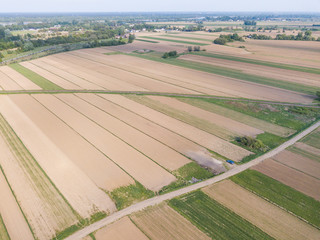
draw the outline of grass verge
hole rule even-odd
[[[274,239],[252,224],[233,212],[211,198],[199,190],[177,198],[173,199],[169,201],[169,205],[178,212],[213,239],[253,239]]]
[[[196,163],[194,161],[183,166],[177,170],[172,173],[177,177],[177,181],[174,182],[169,185],[164,187],[160,190],[159,194],[164,194],[178,189],[186,186],[192,184],[192,182],[189,182],[194,178],[195,178],[199,180],[204,180],[210,178],[214,176],[214,174],[208,170],[204,168],[203,168]]]
[[[179,40],[169,39],[156,37],[142,36],[141,37],[141,38],[154,39],[152,40],[166,41],[178,43],[185,44],[196,45],[201,46],[205,46],[209,44],[195,42],[187,41]]]
[[[225,55],[210,53],[204,53],[200,52],[202,53],[192,53],[192,54],[221,59],[235,61],[265,66],[272,67],[289,70],[311,73],[316,74],[320,74],[320,69],[314,68],[306,67],[295,65],[284,64],[258,60],[238,57]]]
[[[160,42],[150,40],[142,39],[136,39],[134,40],[139,41],[151,43],[158,43]]]
[[[115,201],[116,206],[118,210],[120,210],[129,206],[133,204],[152,197],[156,194],[153,192],[147,189],[141,184],[137,182],[136,183],[131,185],[118,188],[114,190],[110,193],[111,198]]]
[[[275,204],[300,217],[320,229],[320,214],[319,216],[320,203],[311,197],[307,196],[302,193],[267,176],[257,171],[249,169],[241,173],[231,177],[231,180],[261,197],[262,197]]]
[[[1,215],[0,216],[0,239],[3,240],[10,240],[10,237],[7,230],[4,222]]]
[[[33,82],[44,90],[61,90],[64,89],[36,73],[26,68],[19,64],[11,64],[9,66]]]

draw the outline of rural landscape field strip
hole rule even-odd
[[[320,149],[320,128],[319,128],[307,136],[303,139],[302,138],[302,142],[307,144],[313,147]]]
[[[16,197],[30,224],[36,237],[40,239],[50,239],[56,235],[56,233],[61,231],[77,222],[78,220],[77,216],[54,186],[22,143],[12,130],[9,125],[1,115],[0,118],[0,129],[1,133],[0,146],[2,153],[5,157],[0,163]]]
[[[28,97],[20,97],[19,103],[24,101],[25,105],[23,109],[42,132],[44,134],[48,137],[53,144],[63,152],[65,156],[87,175],[98,187],[107,191],[111,191],[116,188],[134,183],[133,179],[124,172],[115,164],[102,153],[84,139],[76,132],[69,127],[56,116],[43,107],[41,104],[31,97],[27,96]]]
[[[293,153],[289,151],[285,150],[273,157],[272,159],[277,161],[287,166],[302,172],[311,176],[319,179],[320,181],[320,163],[311,159],[302,156],[298,154]]]
[[[115,204],[107,197],[105,193],[101,190],[75,165],[68,158],[36,125],[29,117],[39,117],[46,109],[36,109],[31,96],[27,95],[2,96],[0,98],[0,110],[2,114],[10,124],[14,131],[37,161],[39,165],[71,206],[81,217],[86,218],[99,211],[103,211],[107,213],[115,211]]]
[[[293,71],[281,69],[258,65],[238,62],[236,61],[232,61],[213,58],[203,56],[188,54],[187,55],[183,55],[179,57],[179,59],[191,61],[214,65],[212,66],[224,67],[226,66],[231,69],[238,70],[245,73],[254,75],[268,77],[285,81],[307,85],[315,87],[320,87],[319,75],[302,72]]]
[[[251,154],[250,152],[237,146],[223,140],[217,137],[207,133],[199,129],[193,127],[180,121],[176,120],[154,110],[126,98],[122,96],[115,96],[99,95],[109,100],[126,108],[134,111],[141,116],[150,120],[195,142],[200,145],[210,149],[224,156],[232,159],[239,162],[242,158]]]
[[[0,216],[0,239],[5,240],[10,240],[10,236],[9,236],[5,225],[1,216],[1,213]]]
[[[36,59],[38,60],[33,60],[33,62],[32,63],[38,66],[59,76],[77,85],[83,89],[94,90],[100,90],[105,89],[97,85],[87,81],[79,77],[69,73],[52,65],[41,61],[41,59]]]
[[[278,68],[288,70],[298,71],[315,74],[320,74],[320,69],[318,68],[313,68],[300,66],[296,65],[284,64],[273,62],[263,61],[255,59],[245,58],[236,56],[228,55],[224,55],[213,53],[201,53],[198,55],[209,57],[226,60],[235,61],[252,64],[265,66],[270,67]],[[199,54],[197,53],[192,53],[197,55]]]
[[[140,116],[135,113],[100,96],[92,94],[76,94],[77,96],[104,111],[110,114],[121,121],[129,125],[143,133],[148,135],[156,140],[161,142],[167,146],[195,160],[197,153],[201,158],[202,156],[210,153],[204,148],[177,134],[172,132],[165,128],[152,122],[147,119]]]
[[[0,72],[0,86],[5,90],[21,90],[24,89],[13,80],[6,75],[6,74],[1,71]]]
[[[186,92],[200,94],[222,95],[227,96],[221,92],[214,90],[213,87],[208,84],[204,86],[200,86],[195,82],[189,83],[191,82],[185,82],[184,78],[180,80],[181,79],[174,78],[167,76],[163,76],[163,73],[159,72],[160,73],[155,73],[151,72],[147,69],[141,69],[132,65],[132,64],[128,63],[128,58],[130,61],[130,56],[121,56],[125,57],[119,61],[112,59],[116,56],[110,55],[97,55],[90,52],[81,51],[74,53],[78,56],[82,56],[83,58],[87,58],[100,63],[117,68],[121,70],[127,71],[145,77],[151,78],[166,84],[172,85],[179,88],[180,92],[182,87]],[[166,90],[169,91],[169,89]]]
[[[203,43],[191,41],[180,40],[172,39],[168,39],[160,37],[155,37],[145,36],[141,36],[141,38],[145,38],[153,40],[165,41],[177,43],[186,44],[194,45],[205,46],[209,44],[207,43]]]
[[[279,206],[283,209],[303,219],[319,229],[320,225],[320,219],[317,213],[316,209],[320,207],[320,202],[296,190],[291,187],[284,184],[272,178],[257,171],[251,170],[250,169],[232,177],[231,176],[231,180],[248,190],[269,201],[277,206]]]
[[[135,129],[110,115],[108,113],[101,110],[79,98],[73,95],[67,94],[58,94],[57,97],[73,108],[105,129],[106,129],[153,160],[162,166],[171,171],[176,170],[186,164],[190,162],[190,160],[159,142]],[[101,98],[101,103],[103,100]]]
[[[34,238],[32,233],[25,218],[21,211],[21,209],[18,204],[2,172],[0,169],[0,192],[1,196],[0,207],[0,213],[2,220],[3,224],[5,225],[7,234],[9,235],[11,240],[21,240],[19,239],[33,240]]]
[[[140,183],[150,190],[157,191],[174,181],[175,177],[141,153],[108,131],[99,126],[94,122],[89,119],[70,107],[54,96],[46,95],[34,95],[34,98],[55,114],[62,120],[108,157]],[[77,118],[77,122],[73,120]]]
[[[82,52],[78,52],[74,54],[69,54],[70,59],[75,60],[77,59],[84,63],[86,63],[86,67],[92,65],[97,71],[127,83],[132,84],[150,91],[170,92],[181,93],[198,93],[190,89],[187,89],[177,85],[175,85],[156,79],[137,74],[126,70],[103,64],[94,60],[98,57],[96,57],[92,60],[85,58],[88,55]]]
[[[35,65],[34,65],[31,60],[30,62],[24,62],[20,63],[20,65],[28,69],[45,78],[56,85],[64,89],[73,89],[78,90],[76,89],[81,89],[79,86],[64,79],[54,74]]]
[[[4,66],[0,68],[0,71],[5,74],[13,80],[23,88],[23,89],[28,90],[41,90],[41,88],[37,85],[24,76],[8,66]]]
[[[131,216],[132,221],[152,240],[170,239],[183,240],[191,240],[195,239],[202,240],[207,240],[212,239],[202,232],[195,226],[182,216],[166,204],[162,204],[148,209],[146,209]]]
[[[238,135],[234,132],[220,126],[207,120],[191,114],[187,111],[183,111],[183,108],[178,108],[174,105],[166,104],[166,100],[162,101],[161,99],[150,97],[130,95],[126,97],[137,102],[157,111],[162,113],[168,116],[183,122],[211,134],[228,141],[232,140]],[[175,106],[176,107],[171,107],[171,106]]]
[[[276,206],[261,198],[253,193],[248,191],[229,180],[225,180],[204,189],[203,191],[221,204],[250,222],[271,236],[276,239],[316,239],[319,234],[319,230],[302,221],[284,210]]]
[[[221,78],[226,79],[224,85],[226,81],[231,81],[235,82],[240,86],[236,89],[240,89],[243,91],[250,91],[252,96],[256,96],[257,100],[259,95],[257,93],[251,91],[248,87],[253,84],[256,86],[256,91],[261,90],[258,88],[273,88],[273,91],[268,91],[267,94],[262,92],[260,99],[265,95],[269,95],[269,99],[278,99],[278,101],[307,102],[307,97],[301,94],[313,94],[316,92],[316,88],[312,86],[308,86],[300,84],[294,83],[289,84],[285,81],[283,81],[276,79],[253,75],[251,74],[243,73],[239,71],[210,65],[211,64],[198,63],[185,60],[177,59],[164,59],[144,54],[129,54],[132,56],[154,61],[168,64],[185,68],[217,75]],[[281,91],[286,95],[285,99],[282,94],[282,100],[278,94],[279,91]],[[299,100],[295,99],[290,95],[295,95]],[[224,86],[226,89],[229,84]],[[247,88],[243,86],[243,85],[247,85]],[[286,98],[290,98],[290,100],[286,100]]]
[[[176,111],[182,111],[186,113],[191,113],[194,117],[206,120],[213,124],[223,127],[227,131],[233,132],[233,136],[239,135],[242,136],[246,135],[251,136],[255,136],[259,134],[263,133],[263,131],[241,123],[220,115],[211,112],[205,111],[201,109],[185,103],[180,101],[175,98],[171,98],[158,96],[148,96],[148,98],[158,101],[160,103],[164,104],[169,107],[173,105]]]
[[[177,211],[210,237],[216,239],[274,239],[249,222],[212,199],[201,191],[196,191],[169,201],[169,206],[173,207]]]
[[[111,90],[115,90],[124,89],[130,91],[146,91],[146,89],[140,88],[136,86],[119,80],[103,74],[87,67],[79,64],[70,63],[70,61],[65,61],[64,57],[60,59],[58,58],[59,54],[54,56],[50,56],[42,59],[42,61],[54,66],[67,72],[71,74],[84,79],[87,81],[106,89]]]
[[[24,76],[44,90],[62,90],[63,88],[55,84],[44,77],[19,64],[11,64],[10,67]]]
[[[163,37],[176,38],[180,39],[178,38],[182,39],[193,40],[201,41],[210,42],[212,43],[213,42],[213,38],[212,40],[210,39],[203,38],[193,37],[189,35],[187,36],[188,35],[176,34],[169,34],[165,35],[158,35],[162,38]]]
[[[300,155],[308,157],[315,160],[320,161],[320,149],[313,147],[302,142],[297,142],[293,147],[289,149],[291,151],[300,154]]]
[[[286,137],[294,133],[295,131],[291,129],[274,124],[248,115],[237,111],[220,106],[219,105],[198,99],[186,98],[179,98],[177,99],[181,101],[210,112],[215,113],[234,120],[267,132],[277,135],[277,136]]]
[[[305,174],[301,172],[286,166],[273,160],[269,159],[258,165],[253,167],[253,169],[258,171],[278,181],[311,197],[319,201],[320,201],[320,180]]]
[[[131,221],[129,217],[125,217],[97,231],[94,235],[95,239],[98,240],[112,239],[113,240],[131,240],[133,239],[146,240],[150,239]]]

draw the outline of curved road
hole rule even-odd
[[[166,194],[154,197],[130,206],[129,207],[114,213],[101,220],[90,225],[77,232],[70,236],[65,239],[67,240],[78,240],[103,227],[125,216],[141,210],[147,207],[151,206],[156,205],[162,202],[173,198],[193,191],[223,180],[241,172],[253,166],[258,164],[264,160],[270,158],[275,155],[292,145],[299,140],[320,126],[320,120],[299,134],[289,140],[278,147],[255,159],[247,163],[238,166],[220,175],[205,181],[183,188]]]

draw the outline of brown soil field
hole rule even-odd
[[[232,119],[245,124],[262,130],[279,136],[286,137],[296,132],[295,131],[295,130],[287,128],[256,118],[224,107],[214,104],[203,101],[202,100],[186,98],[180,99],[179,99],[179,100],[195,106],[197,107],[213,113],[216,113],[225,117],[229,119]]]
[[[36,99],[82,136],[93,145],[111,159],[125,171],[147,188],[154,191],[157,191],[174,181],[176,178],[168,172],[141,153],[136,150],[125,142],[121,140],[108,131],[99,126],[95,123],[75,110],[63,103],[62,101],[51,95],[34,95],[35,100]],[[77,118],[77,122],[73,120]]]
[[[100,240],[105,240],[109,239],[116,240],[130,240],[134,239],[139,240],[146,240],[150,239],[146,236],[144,234],[135,224],[133,224],[129,217],[125,217],[121,219],[97,231],[94,235],[95,235],[95,239]]]
[[[257,165],[252,168],[268,176],[289,186],[305,194],[314,198],[320,202],[320,180],[307,175],[301,172],[286,166],[273,160],[269,159]]]
[[[310,103],[312,102],[312,98],[299,93],[254,83],[225,77],[200,71],[185,68],[157,62],[156,64],[152,61],[131,56],[117,55],[104,56],[119,64],[117,65],[124,64],[138,68],[146,72],[150,72],[157,75],[179,80],[176,84],[183,86],[184,83],[194,84],[210,90],[207,91],[213,90],[221,93],[216,95],[235,97],[240,97],[265,100],[269,100],[287,102],[293,102]],[[210,95],[210,92],[203,92]]]
[[[94,57],[94,60],[87,59],[85,53],[78,52],[73,54],[69,54],[66,59],[70,59],[70,61],[74,62],[78,60],[80,65],[82,65],[87,68],[91,66],[93,70],[97,71],[104,74],[136,86],[146,89],[150,91],[159,92],[184,93],[198,93],[194,91],[186,89],[180,86],[176,86],[169,83],[164,82],[154,79],[141,75],[136,74],[131,72],[110,66],[105,65],[95,61],[96,57]],[[81,57],[77,56],[81,54]]]
[[[261,198],[229,180],[223,181],[203,189],[204,192],[217,201],[233,211],[276,239],[294,239],[298,240],[303,239],[318,239],[319,234],[319,230],[306,223],[276,206]]]
[[[132,178],[130,177],[115,164],[103,154],[79,135],[78,133],[68,126],[56,116],[50,112],[35,99],[28,97],[24,97],[14,101],[21,106],[23,106],[23,110],[33,122],[42,132],[57,147],[78,167],[100,188],[109,191],[122,186],[126,186],[134,182]],[[23,100],[26,105],[21,105]]]
[[[250,152],[217,137],[177,120],[167,116],[161,113],[149,108],[145,106],[130,100],[122,96],[116,95],[100,95],[110,101],[111,101],[135,112],[143,117],[148,119],[162,126],[193,141],[222,155],[232,159],[239,162],[242,158],[251,154]]]
[[[156,206],[137,213],[132,216],[132,219],[139,228],[141,228],[143,232],[153,240],[165,240],[169,239],[184,240],[191,240],[195,239],[200,240],[207,240],[211,239],[207,236],[191,223],[177,212],[167,205],[162,204],[157,206]]]
[[[75,94],[79,97],[108,113],[123,122],[124,122],[138,130],[159,141],[177,151],[197,161],[205,155],[208,159],[211,156],[208,151],[204,148],[185,138],[177,134],[172,132],[167,129],[148,120],[136,114],[135,113],[105,99],[103,97],[92,94]]]
[[[53,56],[49,56],[41,59],[43,61],[47,63],[65,71],[69,73],[84,79],[94,84],[104,88],[108,90],[114,90],[135,91],[146,91],[146,89],[140,88],[131,84],[126,83],[114,78],[105,75],[90,69],[78,65],[65,60],[63,57],[58,54]]]
[[[228,60],[218,59],[209,57],[193,55],[185,55],[178,57],[180,59],[198,62],[207,64],[211,64],[215,66],[225,67],[239,70],[245,73],[256,75],[292,82],[298,83],[311,86],[319,87],[320,85],[319,75],[283,69],[274,68],[270,67],[257,65],[253,64],[239,62]]]
[[[38,59],[33,61],[33,64],[37,65],[37,66],[42,68],[48,71],[53,72],[57,75],[77,85],[83,89],[96,90],[98,90],[105,89],[97,85],[87,81],[79,77],[69,73],[54,66],[45,62],[41,61],[41,59]]]
[[[263,131],[244,124],[223,116],[210,112],[201,109],[180,101],[175,98],[164,97],[160,96],[149,96],[148,98],[158,101],[163,104],[170,106],[172,106],[178,110],[181,110],[190,113],[196,117],[200,118],[222,127],[226,129],[235,133],[234,135],[249,136],[255,136],[259,134],[263,133]]]
[[[22,62],[19,64],[38,74],[57,85],[65,89],[73,89],[77,90],[81,89],[79,86],[73,83],[69,82],[69,81],[58,76],[53,73],[43,69],[33,64],[33,61],[30,61],[26,62]]]
[[[123,61],[119,62],[113,60],[113,56],[98,55],[94,53],[90,52],[86,52],[86,56],[85,57],[104,64],[110,66],[123,70],[131,72],[136,74],[154,79],[158,79],[156,80],[166,83],[171,84],[175,86],[180,86],[190,93],[194,93],[198,94],[205,93],[205,94],[218,95],[229,96],[213,89],[212,90],[212,86],[201,86],[196,83],[183,82],[185,81],[166,76],[163,76],[161,72],[157,73],[150,72],[143,69],[141,69],[133,66],[131,65],[130,61],[126,61],[125,65]],[[76,54],[80,55],[78,52]]]
[[[237,47],[241,45],[245,46],[247,51],[251,52],[252,54],[247,56],[251,58],[288,64],[291,64],[309,67],[319,68],[320,60],[320,48],[318,42],[304,41],[294,41],[286,40],[282,41],[278,40],[246,40],[246,42],[236,42],[229,44]]]
[[[76,223],[78,219],[72,210],[36,163],[32,157],[27,151],[2,117],[0,117],[1,124],[0,143],[0,149],[2,156],[0,163],[3,170],[22,210],[26,216],[34,233],[38,239],[50,239],[54,237],[56,233]]]
[[[315,161],[297,154],[291,152],[286,150],[285,150],[273,157],[273,159],[285,165],[295,169],[299,171],[301,171],[309,175],[317,178],[320,179],[320,162]]]
[[[42,115],[38,111],[34,111],[34,108],[28,104],[28,100],[32,97],[28,95],[11,95],[9,96],[0,96],[0,111],[9,123],[15,132],[27,148],[37,161],[39,165],[63,195],[77,213],[84,218],[90,217],[90,215],[97,211],[113,212],[116,209],[114,204],[109,197],[92,182],[60,149],[46,136],[43,133],[29,117]],[[29,106],[29,112],[23,112]]]
[[[23,239],[28,240],[32,240],[34,239],[26,221],[25,220],[23,215],[6,181],[1,171],[0,172],[0,213],[6,226],[9,235],[12,240],[18,240]]]
[[[165,168],[172,171],[177,169],[190,162],[187,158],[154,139],[137,130],[130,126],[115,118],[108,113],[103,111],[79,98],[74,95],[66,94],[60,94],[56,96],[61,100],[87,117],[102,127],[106,129],[121,139],[141,152],[146,155],[159,164]]]
[[[316,148],[302,142],[296,142],[294,146],[306,151],[319,156],[320,158],[320,149]]]
[[[13,69],[7,66],[4,66],[0,68],[0,71],[5,74],[13,80],[20,86],[24,89],[27,90],[41,90],[41,88],[37,85],[24,76]]]
[[[24,89],[13,80],[6,75],[6,74],[1,71],[0,72],[0,85],[3,90],[22,90]],[[1,66],[0,70],[2,68]]]

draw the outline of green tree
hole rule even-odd
[[[128,43],[132,43],[134,41],[135,37],[135,35],[134,34],[130,34],[128,39]]]

